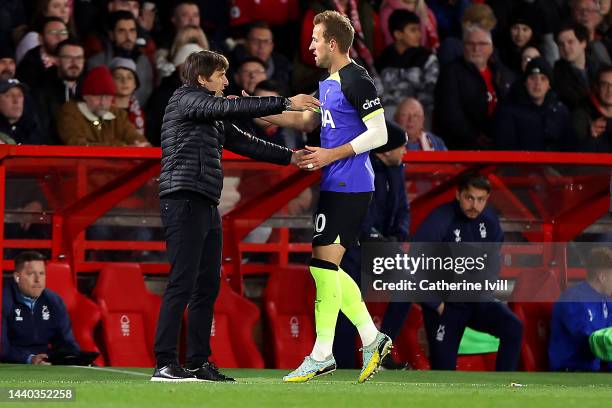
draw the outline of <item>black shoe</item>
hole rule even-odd
[[[193,382],[198,381],[198,378],[193,374],[184,368],[177,364],[170,364],[160,368],[156,368],[153,375],[150,380],[156,382]]]
[[[388,370],[405,370],[409,369],[409,364],[407,363],[398,363],[392,358],[391,354],[389,354],[382,360],[381,365],[381,369]]]
[[[189,372],[194,375],[198,380],[205,381],[233,382],[235,381],[235,379],[224,375],[225,374],[220,373],[218,369],[214,364],[209,362],[205,362],[202,366],[194,369],[188,369]]]

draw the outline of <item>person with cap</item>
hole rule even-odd
[[[554,305],[551,322],[551,332],[548,353],[550,370],[557,371],[612,371],[612,249],[608,247],[596,247],[591,249],[586,260],[586,280],[564,291]]]
[[[582,105],[572,113],[575,130],[576,139],[573,145],[577,151],[611,153],[612,151],[612,67],[607,66],[600,69],[588,102]]]
[[[13,275],[13,281],[3,288],[2,303],[2,348],[0,354],[0,360],[4,363],[12,363],[42,365],[50,365],[49,358],[53,353],[79,354],[80,348],[75,339],[72,331],[70,318],[65,305],[60,296],[46,287],[46,276],[45,259],[42,254],[34,251],[27,251],[19,254],[14,260],[15,268]]]
[[[32,93],[33,97],[37,105],[41,126],[49,132],[49,138],[53,144],[61,144],[61,140],[57,132],[57,119],[62,106],[69,101],[77,99],[80,84],[82,80],[85,59],[83,45],[76,40],[68,38],[57,45],[57,65],[52,74],[50,73],[49,78],[41,87],[33,88]]]
[[[387,143],[371,151],[370,158],[374,174],[374,193],[367,212],[361,226],[360,242],[407,242],[409,237],[410,211],[405,184],[405,167],[403,163],[403,156],[406,151],[406,133],[401,127],[391,121],[386,121],[388,138]],[[354,348],[357,330],[345,316],[341,314],[338,318],[334,343],[333,353],[339,368],[355,368]],[[381,331],[389,335],[392,340],[396,338],[410,308],[410,304],[390,304],[384,316]],[[360,285],[361,279],[361,247],[354,247],[347,250],[339,266]],[[390,353],[383,361],[382,366],[386,368],[401,368],[393,362]]]
[[[24,104],[25,96],[28,90],[27,86],[16,79],[0,80],[0,143],[37,145],[50,144],[45,133],[42,129],[32,109],[24,110]]]
[[[11,79],[15,77],[16,69],[16,64],[14,51],[10,45],[6,44],[0,43],[0,80],[6,80]]]
[[[136,65],[133,60],[125,58],[114,58],[111,62],[109,67],[112,73],[117,91],[113,103],[114,107],[124,110],[127,114],[129,120],[139,133],[145,136],[145,115],[135,95],[135,91],[138,89],[139,85],[138,75],[136,69]]]
[[[495,116],[494,123],[494,142],[497,149],[502,150],[541,151],[563,151],[568,150],[574,138],[571,116],[567,108],[560,102],[552,88],[552,69],[543,57],[539,57],[530,61],[527,65],[522,84],[518,85],[512,99],[501,105]]]
[[[62,107],[58,120],[58,131],[60,137],[66,145],[78,145],[127,146],[150,146],[144,137],[139,133],[129,121],[127,114],[124,110],[111,106],[116,93],[116,87],[110,70],[104,66],[95,68],[88,73],[83,82],[82,91],[83,101],[70,101]]]
[[[205,50],[197,44],[189,43],[179,48],[174,57],[172,63],[176,69],[168,76],[163,78],[160,84],[153,92],[147,106],[146,119],[147,117],[147,139],[155,146],[160,146],[161,140],[161,129],[162,121],[167,104],[175,90],[183,84],[180,75],[181,67],[184,63],[189,55],[193,53]]]
[[[521,58],[522,50],[529,46],[541,46],[541,30],[536,11],[536,6],[532,4],[524,3],[518,6],[511,14],[509,23],[504,36],[502,38],[503,44],[500,48],[500,56],[505,65],[515,73],[520,76],[522,72],[521,67]]]

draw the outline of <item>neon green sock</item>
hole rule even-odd
[[[336,323],[341,304],[341,289],[338,275],[337,266],[330,262],[324,261],[317,259],[312,259],[309,269],[315,281],[316,287],[315,314],[315,318],[317,339],[328,341],[333,341]]]
[[[358,328],[370,323],[372,319],[362,298],[360,290],[356,283],[346,272],[339,268],[338,274],[340,283],[342,297],[341,304],[341,310],[354,325]]]

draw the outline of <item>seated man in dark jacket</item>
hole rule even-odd
[[[14,144],[29,144],[33,145],[50,144],[41,129],[37,118],[32,110],[25,109],[27,106],[25,101],[27,90],[26,86],[17,79],[9,79],[7,80],[0,80],[0,139],[1,143]]]
[[[544,58],[539,57],[530,61],[526,68],[523,83],[517,86],[515,99],[501,105],[495,116],[494,127],[494,140],[496,148],[500,150],[546,151],[560,151],[567,150],[573,136],[571,117],[567,109],[558,99],[555,93],[551,88],[552,76],[552,70]]]
[[[39,252],[29,251],[22,253],[15,258],[15,270],[13,275],[14,281],[4,287],[3,293],[2,318],[2,348],[0,358],[1,362],[10,363],[36,364],[49,365],[49,353],[58,352],[74,354],[79,352],[79,347],[74,338],[69,317],[64,303],[58,295],[45,287],[46,282],[44,258]]]

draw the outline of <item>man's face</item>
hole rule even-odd
[[[81,74],[84,68],[84,51],[81,46],[65,45],[59,50],[58,57],[58,69],[60,78],[70,81],[76,80]]]
[[[468,34],[464,41],[464,56],[465,60],[474,64],[478,69],[482,70],[486,67],[493,52],[493,45],[490,36],[485,32],[481,30],[475,30]]]
[[[580,42],[577,38],[573,30],[567,30],[559,33],[557,40],[560,54],[561,58],[571,63],[576,63],[579,59],[584,58],[587,42]]]
[[[16,64],[14,58],[0,58],[0,80],[4,80],[13,79],[15,76],[16,68]]]
[[[601,73],[599,81],[597,85],[598,97],[600,103],[606,107],[612,107],[612,72]]]
[[[511,37],[514,44],[519,48],[524,47],[531,39],[533,35],[532,29],[528,26],[524,24],[516,23],[511,28]]]
[[[323,36],[326,27],[322,24],[316,24],[313,30],[312,40],[310,45],[309,50],[313,52],[315,58],[315,62],[317,67],[327,69],[331,67],[331,52],[330,47],[336,42],[332,39],[328,43]]]
[[[597,280],[603,290],[603,294],[609,297],[612,296],[612,268],[608,268],[606,269],[601,269],[597,271]]]
[[[126,51],[131,52],[134,48],[136,43],[137,37],[137,30],[135,22],[132,20],[119,20],[111,34],[111,38],[116,46]]]
[[[14,86],[3,94],[0,94],[0,113],[7,119],[9,123],[14,123],[18,121],[21,117],[23,113],[24,101],[24,94],[22,89],[18,86]]]
[[[586,27],[590,31],[594,31],[597,26],[601,23],[603,16],[602,17],[600,6],[598,2],[594,0],[578,0],[575,4],[572,13],[573,19],[578,23]]]
[[[87,106],[94,114],[100,118],[107,112],[110,110],[114,97],[114,95],[84,95],[83,98]]]
[[[61,22],[57,21],[51,21],[46,24],[43,29],[42,40],[42,44],[46,52],[50,54],[53,54],[57,45],[62,41],[66,40],[69,34],[65,24]]]
[[[242,65],[239,70],[237,74],[236,81],[239,86],[250,94],[254,91],[256,85],[267,78],[266,70],[260,63],[256,62],[247,62]]]
[[[111,0],[108,4],[108,8],[110,12],[119,11],[124,10],[122,11],[127,11],[131,12],[133,16],[137,19],[140,13],[140,8],[138,0]]]
[[[266,62],[268,61],[272,53],[274,47],[273,36],[271,30],[264,28],[254,28],[249,33],[246,43],[246,47],[249,54],[258,58]]]
[[[398,31],[394,33],[396,40],[401,44],[408,48],[412,48],[419,47],[421,42],[421,35],[422,37],[420,26],[417,24],[407,24],[402,31]]]
[[[486,206],[489,194],[486,190],[478,189],[469,185],[468,188],[462,191],[457,191],[456,197],[462,211],[468,218],[473,219],[477,218],[482,212]]]
[[[46,273],[44,261],[36,261],[25,262],[20,271],[14,271],[14,277],[21,293],[30,298],[39,298],[46,286]]]
[[[537,103],[541,103],[550,89],[550,82],[547,76],[543,74],[535,73],[528,76],[526,82],[526,88],[532,100]]]
[[[47,10],[47,16],[54,16],[59,17],[67,24],[70,18],[71,10],[69,3],[68,5],[68,0],[51,0],[48,5]]]
[[[408,101],[399,105],[395,113],[395,122],[401,126],[406,132],[411,141],[417,140],[424,128],[424,113],[420,104],[414,101]]]
[[[210,78],[205,78],[200,75],[198,80],[203,87],[209,91],[215,93],[215,96],[222,96],[225,88],[229,83],[226,74],[226,70],[217,70],[212,74]]]
[[[180,4],[176,9],[173,17],[172,18],[172,22],[174,26],[177,31],[185,27],[193,26],[194,27],[200,27],[200,18],[199,7],[194,4]]]

